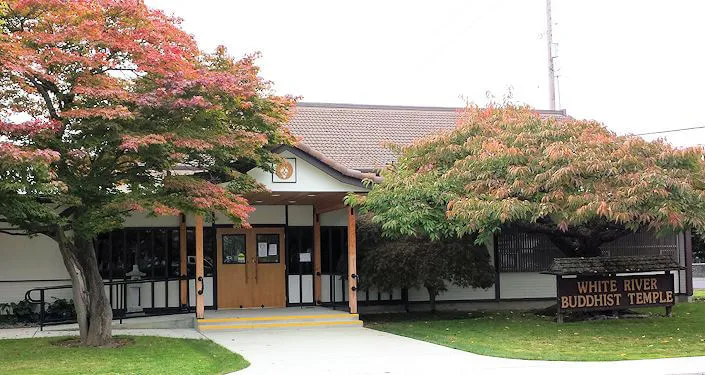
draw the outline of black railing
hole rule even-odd
[[[190,281],[194,280],[194,285],[199,293],[203,293],[203,282],[198,291],[198,283],[193,277],[181,276],[169,278],[133,280],[121,280],[105,281],[104,286],[108,288],[108,294],[113,313],[113,320],[119,320],[121,324],[123,319],[149,316],[177,314],[194,312],[195,308],[191,307]],[[68,316],[64,315],[57,317],[47,315],[47,292],[57,290],[72,289],[72,285],[61,285],[59,286],[39,287],[28,290],[25,294],[25,300],[31,304],[38,305],[40,330],[49,325],[73,323],[77,321],[75,316]],[[176,281],[178,293],[176,297],[177,305],[170,305],[169,290],[169,283]],[[148,285],[151,291],[149,300],[151,302],[143,306],[141,293],[142,285]],[[155,299],[155,285],[163,285],[163,303],[158,303]],[[137,305],[128,307],[129,288],[137,293]],[[181,300],[181,296],[184,291],[185,284],[185,303]],[[130,288],[131,285],[140,285],[136,288]]]

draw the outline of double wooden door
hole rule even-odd
[[[283,228],[255,228],[247,229],[221,228],[217,231],[217,257],[218,267],[217,276],[218,304],[219,308],[283,307],[287,304],[285,292],[286,287],[285,250],[285,232]]]

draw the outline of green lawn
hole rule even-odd
[[[650,314],[650,318],[578,322],[557,324],[550,318],[527,312],[477,313],[472,315],[446,314],[408,314],[370,315],[362,317],[367,327],[480,354],[510,358],[556,360],[582,360],[586,361],[660,358],[705,355],[705,302],[675,305],[672,318],[662,317],[664,309],[641,309],[636,311]]]
[[[0,340],[0,374],[168,374],[223,374],[247,367],[249,363],[240,356],[208,340],[197,340],[134,336],[129,338],[133,343],[117,348],[93,348],[57,346],[53,344],[66,338],[42,338],[7,340]]]

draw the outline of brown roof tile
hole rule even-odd
[[[391,151],[383,146],[387,143],[406,145],[419,138],[442,131],[453,129],[456,125],[460,108],[363,105],[324,103],[298,103],[295,113],[289,123],[292,132],[302,138],[302,143],[346,168],[367,172],[378,169],[394,161],[395,157]],[[565,116],[565,111],[539,111],[545,115]]]

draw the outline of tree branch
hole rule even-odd
[[[35,87],[39,93],[42,97],[46,105],[49,112],[51,118],[55,120],[59,120],[61,119],[52,101],[48,91],[46,87],[35,78],[28,74],[25,75],[25,76],[33,87]]]
[[[22,230],[20,229],[14,230],[10,230],[0,229],[0,233],[9,235],[14,236],[28,236],[31,234],[27,232],[15,232],[18,230]]]

